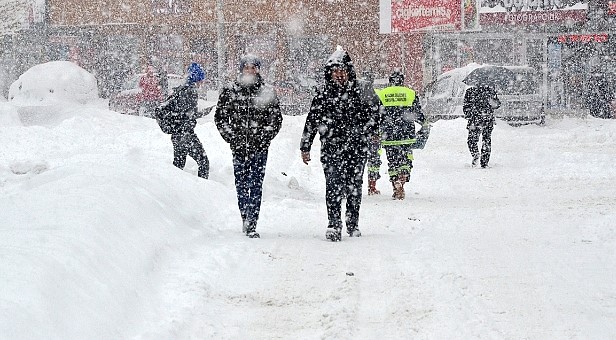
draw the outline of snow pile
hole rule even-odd
[[[98,99],[98,95],[97,82],[94,76],[85,70],[73,63],[68,61],[53,61],[47,63],[36,65],[29,69],[23,74],[10,86],[9,93],[9,99],[12,104],[22,106],[37,106],[52,105],[64,103],[72,103],[85,104]]]
[[[48,126],[16,126],[0,122],[0,332],[5,339],[172,339],[213,338],[220,339],[321,338],[326,339],[569,338],[609,339],[616,333],[615,314],[616,239],[614,197],[616,178],[616,121],[593,119],[548,120],[545,128],[533,125],[513,128],[499,121],[493,133],[492,169],[472,169],[466,143],[465,120],[436,121],[426,148],[415,152],[415,166],[405,201],[391,201],[385,158],[379,182],[380,196],[364,196],[360,224],[364,236],[333,243],[325,241],[326,215],[323,172],[318,159],[319,142],[313,147],[313,161],[307,166],[300,161],[299,142],[305,117],[284,117],[282,130],[271,146],[258,229],[263,238],[255,241],[242,236],[229,148],[218,134],[211,114],[199,120],[195,130],[210,158],[210,180],[197,178],[197,164],[190,158],[184,171],[172,167],[172,143],[151,118],[122,115],[107,110],[66,105],[65,112],[86,111]]]

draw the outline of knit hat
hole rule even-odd
[[[239,65],[239,70],[241,73],[246,64],[251,64],[253,65],[259,70],[261,66],[261,60],[258,56],[251,54],[246,54],[241,57]]]
[[[201,81],[205,79],[205,73],[202,68],[200,64],[196,63],[192,62],[188,68],[187,84],[188,83],[190,84],[195,83]]]

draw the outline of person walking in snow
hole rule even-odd
[[[381,158],[381,142],[379,134],[374,134],[373,138],[370,140],[367,161],[368,183],[368,195],[377,195],[381,193],[376,187],[377,180],[380,179],[380,167],[382,163]],[[362,78],[358,79],[358,85],[362,94],[362,98],[372,109],[375,119],[378,119],[381,106],[380,100],[375,91],[374,86],[374,76],[372,72],[364,71],[362,74]]]
[[[139,98],[141,102],[141,106],[139,109],[139,111],[143,110],[143,114],[146,116],[152,116],[155,108],[158,106],[163,98],[163,95],[159,85],[158,79],[154,73],[154,67],[150,66],[147,66],[145,74],[140,78],[139,82],[139,86],[141,89],[141,93],[139,94]]]
[[[589,110],[590,115],[594,117],[607,119],[612,118],[612,112],[611,103],[614,98],[614,94],[611,89],[611,85],[604,74],[600,71],[596,71],[589,76],[586,97],[586,106]]]
[[[209,161],[203,146],[195,132],[197,111],[198,96],[197,89],[205,77],[202,67],[197,63],[192,63],[188,68],[188,73],[185,85],[174,88],[172,94],[163,102],[158,110],[157,116],[157,120],[164,120],[169,129],[166,133],[170,133],[174,151],[174,159],[173,164],[182,170],[185,166],[188,154],[198,163],[198,176],[205,179],[209,178]],[[166,114],[162,115],[161,112]]]
[[[339,46],[327,60],[324,69],[325,77],[325,85],[317,91],[306,119],[300,144],[301,158],[306,165],[311,161],[311,149],[316,132],[320,133],[321,149],[321,161],[325,176],[328,223],[326,238],[332,241],[340,241],[342,228],[341,211],[342,199],[346,197],[346,211],[345,215],[346,231],[350,237],[362,236],[358,226],[362,192],[363,173],[368,155],[369,144],[378,129],[371,107],[362,100],[361,92],[357,85],[353,64],[347,52]]]
[[[428,129],[429,125],[423,114],[419,101],[419,97],[414,90],[404,85],[404,75],[396,69],[389,77],[389,86],[379,91],[378,95],[382,105],[380,120],[381,144],[384,148],[388,162],[388,175],[393,188],[393,198],[402,201],[405,197],[404,185],[409,182],[411,171],[413,167],[413,146],[416,142],[416,132],[415,123],[421,124],[422,129]]]
[[[219,97],[214,117],[217,128],[223,139],[229,144],[232,154],[236,189],[239,209],[243,223],[243,231],[249,238],[259,238],[256,228],[262,200],[262,187],[265,174],[268,151],[271,142],[280,130],[282,123],[282,117],[278,98],[272,86],[266,85],[260,74],[261,60],[256,56],[248,54],[241,57],[239,65],[239,75],[233,83],[223,89]]]
[[[480,164],[482,168],[488,167],[491,151],[491,136],[495,122],[494,114],[494,110],[500,108],[500,101],[493,85],[479,85],[467,89],[464,96],[463,109],[464,116],[468,121],[467,125],[468,133],[467,144],[472,157],[472,166],[475,167]],[[478,143],[481,135],[482,142],[481,155],[479,152]]]

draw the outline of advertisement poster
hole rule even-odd
[[[434,30],[459,30],[461,25],[462,12],[462,8],[460,0],[445,0],[441,1],[425,0],[391,0],[390,14],[391,16],[391,33],[400,32]]]
[[[554,23],[559,24],[567,22],[583,22],[587,20],[588,1],[559,1],[521,0],[488,0],[481,1],[480,12],[480,21],[481,25],[498,25],[502,24],[519,25],[537,25]]]

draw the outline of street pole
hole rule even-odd
[[[226,63],[225,56],[225,52],[224,11],[224,5],[223,0],[216,0],[217,34],[217,88],[220,92],[224,84],[225,76],[225,67]]]

